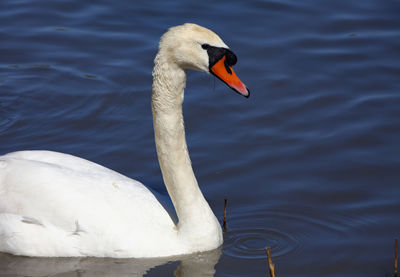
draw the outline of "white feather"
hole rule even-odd
[[[186,68],[192,68],[208,72],[208,56],[200,44],[205,43],[216,46],[227,47],[217,35],[209,30],[194,24],[184,24],[170,29],[161,39],[159,51],[155,60],[152,104],[157,152],[165,183],[180,221],[176,226],[166,211],[153,194],[141,183],[90,161],[66,154],[47,151],[24,151],[11,153],[0,157],[0,251],[18,255],[41,256],[154,257],[185,254],[217,248],[222,244],[222,235],[220,226],[199,188],[191,166],[186,144],[182,113],[182,104],[186,78]]]

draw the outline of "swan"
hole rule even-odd
[[[186,69],[193,69],[213,74],[239,94],[249,98],[249,91],[237,76],[232,68],[237,60],[235,55],[216,33],[195,24],[187,23],[179,26],[171,27],[161,38],[158,51],[154,61],[152,95],[152,111],[156,150],[164,182],[177,214],[178,221],[176,225],[168,213],[151,192],[141,183],[90,161],[70,155],[49,151],[19,151],[0,156],[0,251],[16,255],[46,257],[80,257],[84,256],[124,258],[161,257],[187,254],[217,249],[223,242],[221,227],[200,189],[193,171],[186,143],[182,111],[186,81]]]

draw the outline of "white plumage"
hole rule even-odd
[[[92,162],[70,155],[46,151],[21,151],[2,156],[3,166],[0,172],[0,196],[0,250],[18,255],[39,256],[78,256],[141,257],[154,256],[148,249],[154,249],[160,256],[169,255],[167,249],[178,248],[175,240],[177,236],[174,224],[165,210],[150,191],[141,183]]]
[[[179,255],[214,249],[223,243],[220,225],[203,196],[199,188],[191,166],[186,144],[182,113],[182,106],[186,77],[186,69],[190,68],[208,72],[209,68],[209,57],[201,45],[205,44],[224,48],[228,48],[217,35],[209,30],[194,24],[186,24],[172,28],[162,37],[155,62],[152,101],[156,146],[164,181],[178,215],[179,222],[176,226],[167,212],[154,196],[143,184],[97,164],[71,155],[47,151],[24,151],[11,153],[0,157],[0,251],[18,255],[55,257],[69,256],[126,257],[149,257]]]

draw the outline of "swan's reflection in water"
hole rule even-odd
[[[189,255],[154,259],[122,259],[100,258],[36,258],[22,257],[5,254],[0,253],[0,276],[30,276],[34,277],[45,276],[82,277],[94,277],[111,276],[116,277],[131,276],[143,276],[148,273],[152,273],[152,269],[170,262],[180,262],[178,267],[174,270],[174,275],[178,277],[197,277],[195,276],[210,277],[215,275],[215,267],[221,255],[221,249],[217,249],[212,251]],[[166,276],[164,272],[159,276]],[[150,276],[158,276],[158,274],[153,275]]]

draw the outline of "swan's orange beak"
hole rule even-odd
[[[227,64],[226,61],[226,57],[225,55],[211,67],[211,73],[216,76],[225,83],[231,88],[240,94],[248,98],[250,94],[250,92],[244,84],[238,77],[235,73],[232,67]]]

